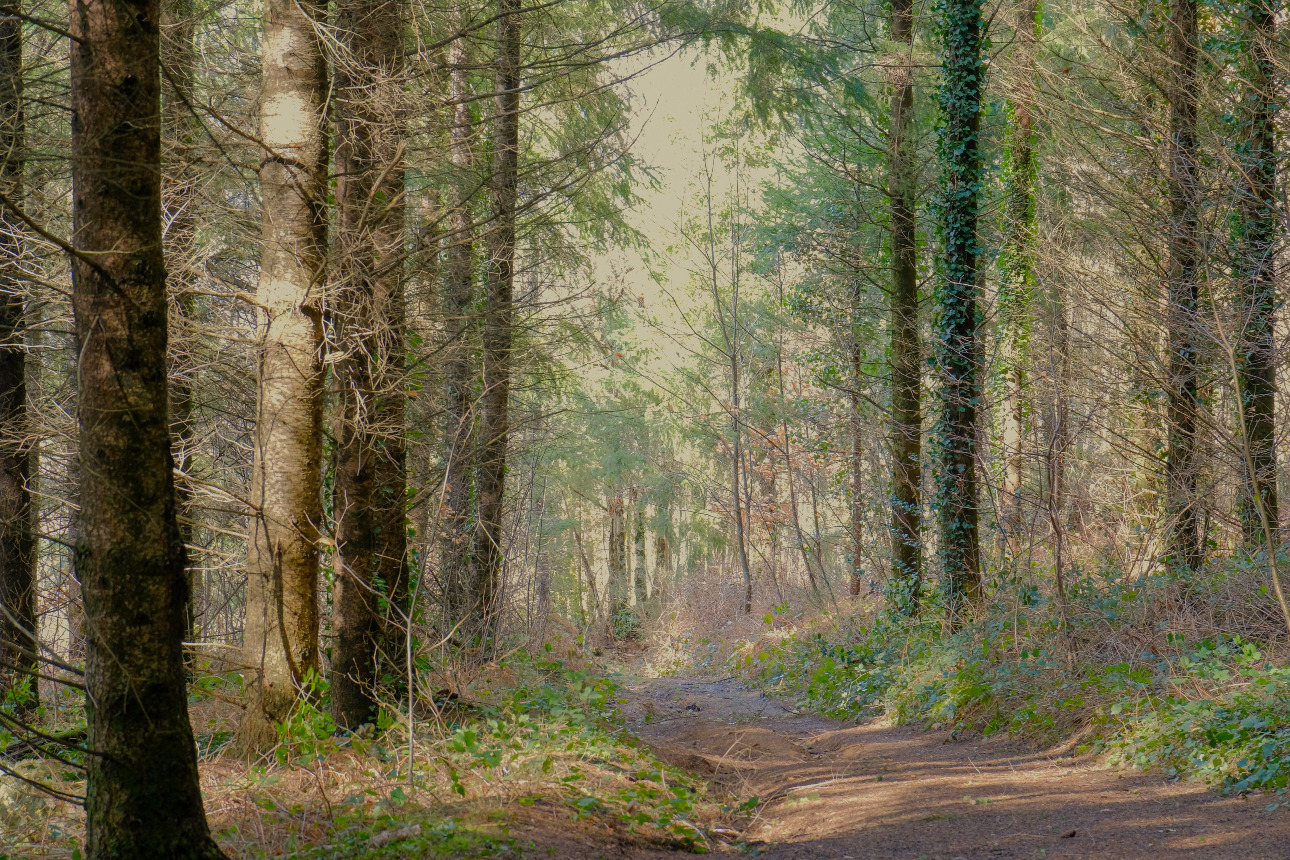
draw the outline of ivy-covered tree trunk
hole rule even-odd
[[[254,460],[251,497],[256,513],[251,517],[247,567],[248,577],[244,640],[245,663],[255,668],[248,690],[248,705],[239,728],[239,745],[249,751],[277,743],[275,724],[288,714],[305,679],[319,670],[318,538],[323,521],[321,451],[323,391],[323,338],[321,302],[326,270],[328,143],[326,123],[327,70],[318,35],[326,7],[310,0],[265,0],[263,15],[263,74],[260,133],[265,149],[261,155],[262,245],[258,291],[260,344]]]
[[[94,860],[167,860],[223,857],[211,838],[202,805],[194,738],[188,715],[183,650],[187,588],[185,548],[178,527],[168,411],[166,276],[162,245],[159,0],[76,0],[70,8],[73,202],[73,305],[80,358],[77,369],[80,480],[80,528],[75,552],[85,607],[87,750],[87,855]]]
[[[1197,491],[1199,459],[1196,440],[1200,415],[1199,345],[1196,317],[1203,259],[1200,244],[1198,165],[1199,147],[1197,124],[1199,92],[1198,66],[1199,56],[1196,0],[1171,0],[1169,10],[1170,54],[1169,89],[1170,102],[1167,183],[1169,214],[1167,289],[1167,320],[1168,360],[1166,387],[1166,501],[1170,528],[1167,564],[1174,572],[1194,572],[1200,565],[1202,541]]]
[[[342,52],[336,63],[337,122],[336,195],[339,276],[332,315],[336,351],[335,464],[336,574],[333,594],[331,712],[338,726],[352,729],[374,721],[377,709],[375,690],[384,666],[396,676],[405,662],[402,649],[388,654],[402,640],[391,632],[405,628],[407,561],[405,512],[406,476],[403,377],[405,349],[402,269],[404,206],[402,155],[403,16],[397,0],[341,0],[336,9]]]
[[[475,380],[478,376],[474,361],[475,252],[474,230],[469,203],[469,192],[473,179],[473,96],[467,78],[468,59],[465,39],[456,40],[449,53],[449,99],[453,109],[449,135],[449,156],[454,173],[450,185],[449,232],[442,303],[447,340],[444,354],[445,406],[443,422],[445,485],[440,548],[440,574],[446,625],[451,628],[470,615],[472,598],[469,577],[471,558],[471,477],[475,456]]]
[[[25,684],[27,693],[22,710],[31,713],[37,705],[38,684],[33,674],[37,670],[38,621],[36,611],[36,572],[35,507],[30,489],[33,460],[27,411],[26,308],[23,266],[25,226],[10,207],[0,207],[0,699],[17,684]],[[17,205],[21,205],[25,151],[25,120],[23,100],[23,60],[22,21],[9,15],[0,20],[0,192]]]
[[[998,293],[998,370],[1002,387],[1001,408],[1001,435],[1004,476],[1001,498],[1005,542],[1015,555],[1022,517],[1023,441],[1026,428],[1029,351],[1035,278],[1034,267],[1034,241],[1036,226],[1035,189],[1037,166],[1032,115],[1035,50],[1040,23],[1037,0],[1024,0],[1016,8],[1014,70],[1006,109],[1008,121],[1004,154],[1003,179],[1005,199],[1002,248],[999,259],[1000,279]]]
[[[497,0],[496,96],[494,100],[493,159],[491,180],[492,222],[488,236],[488,267],[486,283],[486,306],[483,337],[483,382],[478,473],[478,508],[472,560],[474,604],[483,623],[496,611],[500,595],[503,554],[503,520],[509,433],[509,403],[514,332],[513,284],[516,249],[516,210],[518,195],[519,123],[521,76],[521,0]]]
[[[900,61],[893,71],[893,90],[890,113],[889,148],[889,187],[892,270],[890,300],[891,322],[890,370],[892,486],[891,538],[893,597],[898,607],[912,615],[917,613],[922,581],[922,401],[922,361],[917,266],[916,161],[911,132],[914,108],[913,14],[912,0],[892,0],[889,30],[892,40],[900,46]]]
[[[981,587],[978,524],[978,492],[976,470],[976,436],[979,399],[977,302],[979,287],[977,232],[982,178],[979,131],[984,70],[981,58],[982,0],[941,0],[942,52],[942,80],[939,98],[944,121],[939,146],[944,177],[939,206],[942,252],[936,356],[940,380],[940,415],[938,425],[939,471],[936,477],[941,564],[948,580],[948,610],[955,621],[978,598]]]
[[[1244,327],[1237,342],[1238,376],[1244,423],[1244,440],[1255,473],[1248,475],[1239,512],[1246,544],[1263,543],[1262,517],[1266,517],[1275,537],[1279,522],[1275,438],[1276,349],[1275,332],[1277,295],[1275,249],[1281,229],[1276,194],[1277,167],[1276,126],[1278,113],[1277,70],[1273,54],[1279,0],[1244,0],[1239,15],[1244,46],[1241,74],[1241,104],[1238,119],[1244,138],[1237,147],[1238,226],[1236,240],[1236,278],[1241,288],[1241,302],[1237,315]]]

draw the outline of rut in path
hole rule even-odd
[[[1051,756],[992,739],[952,741],[948,732],[926,732],[914,727],[850,726],[817,717],[801,716],[735,682],[664,678],[624,685],[626,723],[668,763],[699,773],[743,796],[759,796],[764,806],[742,837],[757,856],[787,860],[898,858],[902,860],[986,860],[990,858],[1195,858],[1290,860],[1290,810],[1267,811],[1268,799],[1258,794],[1246,799],[1217,797],[1200,784],[1168,781],[1160,775],[1102,768],[1092,759]]]

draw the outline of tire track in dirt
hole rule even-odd
[[[995,860],[999,858],[1213,858],[1217,860],[1290,860],[1290,810],[1265,811],[1268,801],[1258,794],[1247,799],[1217,797],[1199,784],[1167,781],[1159,775],[1100,768],[1093,759],[1060,757],[992,739],[952,741],[947,733],[878,724],[855,726],[795,713],[731,680],[660,678],[622,684],[626,724],[666,762],[702,775],[740,797],[759,796],[762,806],[741,838],[757,856],[787,860],[895,858],[902,860]]]

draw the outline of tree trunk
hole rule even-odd
[[[858,282],[852,297],[853,341],[851,345],[852,373],[852,391],[849,398],[849,423],[852,440],[849,469],[851,474],[850,505],[851,570],[849,593],[853,596],[859,596],[863,589],[863,531],[864,505],[863,464],[865,447],[864,428],[861,413],[860,389],[863,379],[864,351],[860,343],[858,322],[862,311]]]
[[[259,670],[249,687],[248,706],[238,731],[243,749],[260,749],[277,741],[273,724],[288,715],[302,683],[319,669],[318,538],[322,521],[321,453],[323,389],[321,295],[325,279],[327,147],[324,104],[327,93],[326,66],[317,35],[326,8],[311,0],[264,0],[263,81],[260,133],[264,146],[260,172],[263,224],[261,271],[258,291],[260,351],[252,501],[255,510],[250,527],[246,621],[244,633],[245,662]]]
[[[472,563],[474,600],[483,627],[498,608],[503,554],[502,522],[509,434],[509,403],[513,332],[513,290],[516,243],[516,211],[518,188],[519,126],[521,74],[520,39],[521,0],[497,0],[498,18],[491,191],[493,221],[488,236],[488,262],[483,347],[483,381],[477,518]]]
[[[79,0],[70,7],[73,198],[73,305],[79,342],[80,526],[76,552],[85,605],[87,749],[87,855],[95,860],[223,857],[210,836],[202,805],[194,739],[188,716],[183,657],[187,588],[185,548],[178,528],[167,400],[167,333],[166,278],[162,247],[159,6],[157,0],[125,0],[116,4]]]
[[[1279,524],[1274,414],[1276,385],[1275,311],[1277,302],[1275,252],[1280,230],[1276,192],[1277,69],[1274,60],[1276,0],[1246,0],[1239,15],[1248,44],[1241,76],[1241,127],[1246,137],[1237,146],[1238,212],[1236,278],[1242,290],[1238,318],[1244,325],[1237,346],[1239,391],[1244,413],[1244,443],[1248,447],[1255,474],[1247,475],[1240,513],[1244,539],[1248,546],[1265,542],[1258,508],[1260,504],[1275,536]]]
[[[0,699],[18,685],[31,681],[18,710],[29,715],[36,709],[39,688],[33,675],[38,666],[36,656],[39,634],[36,603],[35,507],[29,485],[33,460],[27,414],[26,291],[22,269],[25,227],[9,207],[0,207]],[[10,15],[0,20],[0,190],[7,199],[21,206],[25,152],[25,123],[22,69],[22,22]]]
[[[1202,257],[1200,248],[1197,115],[1199,94],[1197,8],[1195,0],[1170,0],[1170,127],[1169,131],[1167,193],[1169,207],[1167,336],[1168,340],[1166,497],[1170,526],[1167,566],[1176,573],[1194,572],[1200,565],[1202,541],[1197,494],[1199,460],[1196,439],[1199,417],[1199,375],[1196,318]]]
[[[891,535],[893,599],[897,606],[912,615],[917,614],[921,588],[922,566],[921,520],[922,504],[921,442],[922,426],[921,395],[922,349],[920,341],[917,260],[916,167],[910,132],[913,115],[913,0],[892,0],[890,33],[893,41],[902,44],[902,63],[897,71],[891,106],[889,153],[892,261],[891,312],[891,410],[892,504]]]
[[[445,403],[443,434],[445,442],[445,507],[441,529],[440,572],[447,625],[449,629],[471,615],[470,548],[471,475],[475,452],[474,381],[476,377],[473,354],[475,288],[474,231],[469,204],[473,150],[472,97],[466,76],[468,60],[464,38],[454,42],[450,57],[449,93],[454,112],[449,132],[450,154],[454,175],[450,188],[449,239],[442,306],[447,342],[444,353]]]
[[[403,57],[401,4],[394,0],[342,0],[337,7],[337,28],[343,52],[336,62],[337,123],[336,194],[339,276],[332,316],[338,359],[334,363],[337,389],[334,506],[337,541],[332,627],[331,715],[339,727],[352,729],[375,720],[377,706],[375,692],[384,665],[397,677],[406,660],[395,630],[405,630],[406,592],[406,469],[403,380],[404,340],[402,256],[404,212],[402,154],[402,75]]]
[[[193,107],[194,44],[196,13],[192,0],[162,0],[162,60],[164,69],[162,115],[163,153],[162,195],[165,218],[164,248],[170,295],[170,392],[172,441],[177,468],[176,495],[181,535],[191,555],[193,551],[193,492],[189,477],[192,466],[195,357],[192,353],[195,334],[195,290],[198,279],[194,201],[197,176],[191,152],[202,129]],[[197,595],[201,577],[190,556],[189,593],[185,639],[195,642],[199,635]]]
[[[939,94],[944,128],[941,146],[943,174],[941,221],[944,282],[941,286],[937,362],[940,378],[941,415],[938,429],[941,460],[937,483],[941,562],[948,579],[948,611],[956,623],[981,592],[976,465],[976,436],[979,393],[976,303],[979,289],[977,230],[982,178],[979,131],[984,68],[981,61],[981,0],[946,0],[944,5],[942,86]]]
[[[1033,294],[1035,284],[1033,247],[1036,223],[1035,188],[1037,169],[1032,118],[1034,59],[1039,23],[1035,0],[1024,0],[1017,6],[1015,28],[1018,40],[1015,58],[1016,72],[1006,110],[1009,121],[1004,150],[1004,204],[1003,245],[1000,256],[998,349],[1002,387],[1002,454],[1004,462],[1004,480],[1002,494],[1004,538],[1010,552],[1016,555],[1022,518],[1021,491],[1024,461],[1022,447],[1026,421],[1026,400]]]

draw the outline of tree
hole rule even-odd
[[[1167,511],[1170,521],[1168,565],[1176,572],[1193,572],[1200,566],[1202,545],[1197,493],[1199,458],[1197,444],[1200,416],[1200,375],[1197,312],[1204,259],[1200,242],[1200,209],[1198,116],[1199,106],[1199,41],[1196,0],[1169,0],[1169,138],[1166,152],[1169,229],[1167,244],[1167,341],[1166,418],[1167,448],[1165,466]]]
[[[977,300],[979,289],[979,250],[977,233],[981,199],[982,169],[979,134],[984,68],[981,59],[981,0],[941,0],[942,78],[939,99],[944,121],[939,143],[943,174],[939,209],[942,250],[936,358],[940,381],[940,414],[937,431],[940,450],[937,495],[941,563],[948,581],[948,608],[953,619],[961,617],[966,604],[975,603],[981,588],[978,524],[976,438],[979,401]]]
[[[403,6],[395,0],[343,0],[336,9],[342,52],[336,63],[336,195],[339,280],[331,312],[334,327],[336,398],[334,513],[336,521],[336,576],[333,594],[332,715],[339,726],[353,728],[374,721],[379,664],[403,666],[403,649],[381,656],[382,647],[399,644],[390,631],[407,628],[406,428],[404,418],[403,218],[404,200],[402,156]]]
[[[1275,409],[1277,352],[1275,332],[1277,302],[1275,252],[1281,230],[1276,189],[1277,171],[1276,131],[1278,115],[1277,68],[1273,54],[1278,6],[1277,0],[1246,0],[1236,12],[1241,48],[1239,127],[1244,136],[1236,145],[1237,212],[1235,277],[1241,290],[1237,313],[1243,329],[1238,340],[1238,395],[1243,403],[1243,438],[1254,473],[1247,475],[1240,512],[1245,542],[1252,544],[1264,542],[1260,511],[1274,530],[1278,525],[1277,468],[1274,413]]]
[[[889,28],[892,40],[902,46],[900,62],[893,71],[894,85],[890,111],[888,192],[889,196],[892,265],[890,295],[891,340],[890,365],[892,496],[891,535],[892,575],[897,585],[897,600],[911,614],[917,614],[922,574],[922,469],[922,349],[920,341],[917,258],[916,182],[918,176],[910,134],[914,111],[913,0],[893,0]]]
[[[453,170],[449,187],[448,242],[441,303],[446,342],[444,350],[444,407],[443,422],[445,489],[440,544],[440,576],[448,629],[470,616],[473,602],[469,577],[471,562],[471,475],[475,457],[475,383],[477,372],[472,356],[474,350],[475,260],[475,229],[469,204],[474,160],[472,95],[467,74],[469,59],[464,37],[453,42],[449,56],[449,100],[452,113],[449,130],[449,157]]]
[[[1004,216],[1002,246],[999,257],[998,320],[999,377],[1003,387],[1002,408],[1002,457],[1004,461],[1004,478],[1001,493],[1005,539],[1014,555],[1022,517],[1021,496],[1024,459],[1022,445],[1026,426],[1029,348],[1035,280],[1033,243],[1036,225],[1035,186],[1037,171],[1033,118],[1035,46],[1040,25],[1036,0],[1022,0],[1015,9],[1015,28],[1017,43],[1013,58],[1014,67],[1006,110],[1008,125],[1004,147]]]
[[[192,95],[195,70],[194,43],[197,15],[193,0],[162,0],[162,25],[163,99],[162,106],[163,164],[162,198],[166,224],[164,249],[171,297],[170,377],[172,434],[178,475],[176,491],[181,533],[186,545],[192,548],[194,535],[191,473],[194,460],[195,358],[192,353],[195,330],[195,293],[198,285],[195,187],[200,174],[193,155],[202,132]],[[186,639],[196,640],[198,632],[198,613],[195,596],[199,579],[191,569]]]
[[[71,8],[71,69],[73,201],[73,302],[79,347],[80,521],[75,563],[84,596],[87,648],[85,674],[87,723],[87,855],[95,860],[223,857],[209,835],[199,788],[195,742],[188,716],[182,644],[186,629],[186,553],[178,525],[168,416],[166,276],[162,246],[159,5],[157,0],[104,3],[99,0],[78,0]]]
[[[502,522],[508,448],[514,306],[513,296],[516,249],[516,209],[518,196],[519,134],[521,87],[521,0],[498,0],[496,75],[493,122],[493,158],[490,182],[492,221],[487,236],[488,257],[483,338],[483,360],[478,475],[478,508],[472,558],[473,601],[481,621],[487,621],[497,609],[503,556]]]
[[[276,740],[273,724],[287,715],[302,685],[319,670],[318,539],[322,523],[321,453],[323,390],[322,357],[322,291],[325,277],[327,145],[326,118],[327,70],[318,35],[325,9],[311,0],[265,0],[263,27],[263,85],[260,132],[263,149],[260,174],[263,229],[258,293],[260,346],[248,558],[247,605],[244,638],[245,662],[259,671],[249,686],[249,704],[239,728],[239,741],[245,749],[257,749]]]
[[[25,337],[26,295],[22,266],[25,228],[11,205],[0,207],[0,696],[23,681],[23,676],[37,671],[37,651],[35,508],[30,490],[33,456],[27,409],[27,368]],[[22,21],[11,15],[0,21],[0,194],[16,206],[22,200],[25,142]],[[23,710],[31,712],[36,704],[37,686],[32,676]]]

